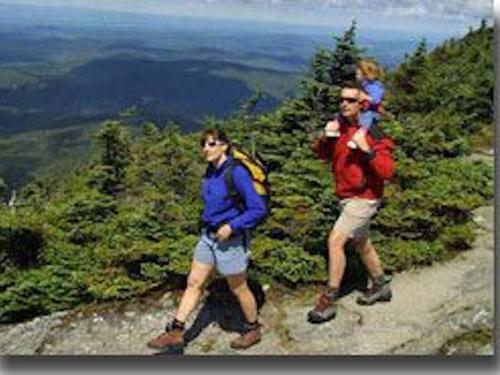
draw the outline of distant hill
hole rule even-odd
[[[185,130],[196,128],[203,116],[210,115],[223,118],[236,109],[242,100],[251,96],[259,83],[263,85],[262,92],[273,91],[278,97],[267,95],[264,99],[264,108],[273,108],[286,95],[291,95],[297,80],[297,75],[262,69],[255,69],[241,65],[214,61],[204,62],[192,60],[166,61],[127,58],[123,57],[95,60],[75,68],[67,74],[53,78],[45,78],[32,85],[26,85],[13,89],[0,89],[1,103],[4,109],[0,108],[0,131],[5,134],[36,129],[57,127],[57,123],[63,118],[81,118],[80,122],[89,118],[102,115],[116,114],[132,106],[146,107],[153,111],[168,110],[172,116],[184,119],[187,123],[180,123]],[[275,79],[284,82],[280,93],[276,86],[266,88],[266,81]],[[245,82],[248,77],[252,77],[255,82]]]
[[[59,152],[73,152],[63,141],[59,151],[41,146],[53,143],[53,138],[78,131],[89,134],[82,126],[118,117],[126,111],[130,124],[152,121],[161,126],[170,121],[177,123],[183,132],[199,129],[204,116],[224,118],[238,109],[242,102],[258,91],[264,95],[255,111],[260,113],[273,109],[283,101],[297,94],[299,90],[298,82],[304,75],[317,46],[331,44],[330,29],[254,23],[242,24],[233,22],[136,15],[113,12],[104,14],[98,11],[0,4],[0,115],[0,134],[4,148],[0,150],[0,169],[11,186],[29,180],[40,171],[61,160],[53,158]],[[384,66],[391,67],[416,46],[415,38],[405,34],[387,35],[383,33],[371,32],[359,39],[368,54],[377,58]],[[79,154],[62,159],[68,163],[85,158],[88,154],[75,147]]]
[[[45,176],[65,175],[69,173],[80,164],[87,163],[91,152],[92,143],[90,142],[91,136],[99,126],[99,122],[85,122],[80,124],[53,129],[29,131],[0,138],[0,173],[11,189],[16,188],[31,180]]]

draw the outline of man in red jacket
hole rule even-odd
[[[375,124],[368,133],[357,132],[359,125],[358,120],[363,93],[356,85],[346,83],[341,91],[340,106],[340,115],[337,120],[328,123],[320,137],[314,142],[313,149],[320,159],[330,161],[335,180],[336,190],[342,210],[328,238],[329,262],[329,280],[327,289],[320,294],[313,309],[308,314],[308,320],[312,323],[323,323],[334,318],[337,310],[336,301],[338,297],[340,285],[344,274],[346,262],[344,247],[349,238],[354,241],[371,280],[371,287],[356,301],[360,304],[369,305],[379,301],[390,301],[392,295],[375,248],[369,239],[369,230],[370,220],[376,213],[383,195],[384,181],[392,178],[394,171],[394,160],[392,154],[394,143],[382,134]],[[351,149],[347,144],[354,135],[358,149]]]

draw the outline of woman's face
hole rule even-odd
[[[227,150],[228,145],[216,139],[211,136],[208,136],[205,141],[202,145],[202,154],[204,158],[208,163],[212,163],[217,164],[224,157]]]

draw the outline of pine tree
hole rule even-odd
[[[333,35],[334,43],[334,47],[332,50],[323,48],[318,49],[317,53],[313,56],[311,64],[311,71],[309,75],[302,83],[302,100],[310,109],[313,116],[306,127],[310,130],[313,130],[332,117],[337,111],[337,104],[340,91],[340,87],[345,80],[355,80],[355,67],[361,56],[363,49],[358,46],[356,42],[356,33],[357,25],[354,19],[349,29],[341,36]]]
[[[131,159],[130,155],[131,135],[124,125],[116,121],[107,121],[97,134],[96,137],[97,142],[100,147],[100,164],[98,169],[101,174],[99,184],[103,193],[114,195],[122,190],[122,185],[125,167],[130,163]]]
[[[360,58],[363,51],[356,43],[356,33],[357,25],[355,20],[353,20],[350,27],[341,37],[335,36],[336,46],[332,56],[332,61],[329,70],[330,82],[334,85],[340,86],[344,80],[355,80],[355,67]]]
[[[392,113],[410,112],[414,111],[416,107],[415,99],[411,97],[417,92],[420,79],[426,72],[428,68],[428,58],[427,43],[426,39],[422,39],[418,45],[414,53],[410,55],[405,55],[405,60],[392,75],[390,80],[391,92],[394,100],[391,100],[390,109]]]

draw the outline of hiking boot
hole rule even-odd
[[[363,295],[358,297],[356,302],[361,305],[372,305],[377,302],[389,302],[392,298],[392,292],[389,285],[390,279],[387,279],[384,275],[377,281],[376,279],[373,283],[372,287],[368,289]]]
[[[316,304],[313,309],[309,311],[308,316],[308,321],[314,324],[318,324],[326,322],[335,318],[337,310],[337,305],[335,299],[336,293],[322,292],[319,296],[317,300]]]
[[[175,328],[167,327],[166,331],[150,341],[147,344],[148,347],[154,349],[166,349],[164,348],[180,349],[184,347],[184,340],[183,336],[184,332],[181,328]]]
[[[257,323],[253,325],[246,330],[230,343],[230,347],[233,349],[246,349],[260,342],[261,338],[261,332],[260,325]]]

